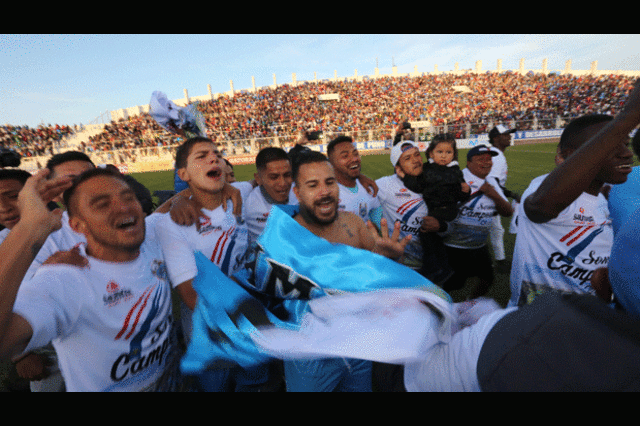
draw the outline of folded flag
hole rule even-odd
[[[181,361],[181,369],[184,374],[197,374],[208,368],[227,368],[238,364],[243,367],[248,367],[268,361],[271,357],[257,347],[249,336],[257,326],[274,324],[286,329],[290,326],[279,319],[260,302],[234,281],[223,274],[219,268],[200,252],[196,250],[195,255],[198,273],[191,283],[198,296],[192,319],[192,338],[185,355]]]
[[[449,295],[418,273],[396,262],[371,252],[340,244],[334,244],[311,233],[293,219],[298,206],[277,206],[272,208],[264,230],[243,269],[234,274],[235,281],[230,279],[203,256],[197,256],[198,275],[192,283],[198,297],[193,319],[193,337],[182,364],[184,373],[195,373],[209,366],[235,362],[245,367],[266,361],[269,357],[325,357],[330,355],[391,361],[411,360],[427,342],[448,341],[456,313]],[[291,348],[311,336],[317,343],[309,353],[291,352]],[[417,337],[402,347],[400,340],[411,336],[411,329]],[[294,335],[277,333],[303,330],[299,341]],[[374,327],[358,334],[353,332],[368,323]],[[346,342],[352,342],[345,353],[337,349],[345,346]],[[347,297],[350,293],[366,293],[357,298]],[[398,349],[385,354],[389,348],[398,344]],[[319,331],[315,338],[308,330]],[[395,322],[384,322],[393,316]],[[337,334],[331,341],[329,334]]]
[[[309,311],[302,316],[300,329],[283,328],[276,325],[261,325],[250,335],[255,343],[263,350],[280,359],[311,359],[335,357],[353,358],[395,364],[402,364],[422,359],[429,348],[440,342],[447,342],[450,335],[444,321],[445,315],[431,303],[438,303],[439,298],[427,292],[413,289],[390,289],[338,295],[311,300],[309,304]]]

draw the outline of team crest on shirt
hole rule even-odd
[[[156,277],[161,280],[168,280],[168,271],[165,262],[162,261],[157,259],[154,259],[151,269],[152,274]]]
[[[107,294],[103,295],[103,299],[105,306],[110,307],[114,306],[118,304],[123,301],[129,300],[134,295],[130,289],[122,288],[117,283],[113,281],[109,281],[106,288]]]

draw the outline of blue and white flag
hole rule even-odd
[[[245,368],[269,361],[271,357],[257,347],[248,336],[256,331],[256,326],[274,324],[287,329],[287,324],[281,321],[260,302],[234,281],[222,273],[219,267],[198,251],[195,255],[198,273],[191,283],[198,296],[192,319],[192,337],[186,353],[181,362],[181,369],[184,374],[198,374],[208,368],[224,368],[238,364]]]
[[[198,259],[198,274],[193,283],[198,299],[193,318],[193,339],[182,364],[184,373],[195,373],[211,365],[220,365],[221,361],[235,362],[245,367],[266,361],[271,356],[281,358],[285,356],[272,334],[261,339],[260,329],[293,331],[308,330],[309,312],[326,322],[331,318],[350,321],[351,327],[342,337],[354,336],[352,332],[367,321],[372,324],[377,315],[391,315],[397,319],[409,314],[397,324],[381,322],[378,331],[359,335],[349,350],[364,359],[397,360],[414,357],[422,343],[413,340],[411,344],[387,355],[382,354],[403,337],[393,337],[393,327],[398,331],[404,326],[403,336],[425,332],[425,342],[432,342],[426,330],[439,341],[448,341],[455,315],[450,295],[413,270],[378,254],[344,245],[331,243],[315,235],[297,223],[292,217],[297,210],[297,206],[277,206],[272,208],[264,231],[257,241],[257,249],[243,270],[233,275],[242,286],[222,274],[217,267],[203,257]],[[339,295],[372,292],[369,297],[357,299],[341,299]],[[310,356],[317,357],[331,351],[328,340],[324,340],[325,350]],[[365,312],[365,316],[354,320],[347,314],[354,311]],[[374,348],[378,355],[367,354],[363,347]],[[387,332],[388,340],[374,342]],[[314,300],[323,300],[313,312]],[[294,357],[303,358],[308,356],[298,352]],[[318,316],[318,309],[326,314]],[[260,301],[252,293],[261,296]],[[438,327],[432,328],[435,320]]]
[[[184,107],[178,107],[175,103],[168,99],[164,93],[159,91],[153,91],[149,106],[149,115],[163,128],[172,133],[177,133],[178,129],[184,131],[187,138],[198,136],[206,137],[206,129],[204,119],[202,115],[197,109],[196,104],[191,104]]]

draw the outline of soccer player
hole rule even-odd
[[[382,215],[382,210],[379,200],[368,193],[358,179],[361,173],[361,160],[360,155],[351,137],[347,136],[339,136],[331,141],[327,147],[327,155],[334,169],[340,193],[339,200],[340,198],[339,209],[342,211],[349,211],[359,216],[365,221],[370,220],[375,224],[379,226]]]
[[[471,299],[485,295],[494,280],[494,276],[491,257],[487,246],[487,242],[494,216],[498,215],[508,217],[512,215],[513,209],[497,182],[487,179],[493,165],[492,158],[497,154],[484,145],[478,145],[467,152],[467,165],[463,172],[464,179],[471,189],[471,197],[460,209],[458,216],[452,221],[447,223],[447,229],[442,235],[449,263],[455,273],[441,286],[447,291],[459,289],[464,286],[468,277],[479,277],[479,283],[472,293]]]
[[[493,167],[487,179],[496,179],[504,194],[509,198],[513,198],[516,203],[520,203],[520,196],[506,189],[506,183],[508,171],[508,166],[504,152],[511,144],[511,135],[516,132],[516,129],[510,129],[500,124],[491,129],[489,136],[490,149],[497,154],[493,159]],[[504,229],[502,225],[501,216],[498,215],[494,216],[492,227],[490,231],[490,240],[496,262],[496,268],[500,271],[510,271],[509,265],[505,257],[504,246]]]
[[[563,130],[557,150],[561,158],[553,172],[545,176],[534,179],[522,196],[523,201],[518,207],[518,231],[514,249],[511,276],[511,296],[508,306],[521,306],[532,301],[540,292],[551,291],[597,294],[590,282],[596,269],[606,267],[610,257],[613,240],[613,231],[606,198],[600,191],[605,183],[615,184],[624,183],[632,169],[633,156],[629,148],[629,132],[622,134],[613,133],[605,139],[610,145],[608,157],[590,158],[583,165],[579,164],[580,159],[588,156],[581,147],[614,123],[614,116],[591,114],[574,119]],[[581,153],[572,162],[567,161],[577,153]]]
[[[312,233],[333,243],[339,243],[367,250],[393,258],[398,258],[404,253],[404,249],[410,238],[408,236],[399,241],[399,223],[394,228],[393,236],[389,238],[385,219],[381,223],[382,237],[378,237],[372,222],[364,223],[357,215],[338,209],[340,192],[334,170],[327,158],[321,153],[314,152],[303,155],[297,160],[294,172],[295,183],[294,191],[299,202],[299,211],[293,219]],[[371,391],[371,362],[361,360],[336,358],[310,361],[285,361],[285,377],[288,391]]]
[[[20,220],[20,214],[17,203],[18,195],[27,180],[31,175],[30,173],[19,169],[0,169],[0,225],[5,228],[0,231],[0,244],[4,239],[13,227]]]
[[[249,231],[249,244],[256,240],[263,230],[271,208],[275,204],[286,204],[293,205],[297,204],[297,200],[292,190],[292,182],[291,165],[288,155],[283,149],[274,147],[265,147],[256,155],[256,167],[257,171],[254,176],[258,186],[251,191],[243,205],[243,216]]]
[[[20,284],[39,247],[53,230],[61,226],[61,211],[48,211],[45,203],[70,185],[70,178],[62,176],[46,181],[47,170],[40,172],[28,181],[19,196],[21,219],[0,247],[4,261],[0,267],[2,292],[6,295],[0,302],[0,348],[5,356],[29,351],[53,342],[68,391],[130,391],[175,389],[177,375],[176,342],[172,335],[173,323],[170,286],[159,246],[145,239],[144,212],[133,191],[120,175],[104,169],[95,169],[82,174],[65,193],[69,224],[74,231],[85,235],[87,243],[83,250],[88,260],[88,268],[65,265],[43,265],[33,278]]]
[[[201,137],[195,137],[189,139],[176,150],[176,166],[179,177],[187,183],[194,202],[199,206],[203,215],[199,219],[199,226],[193,225],[188,227],[175,224],[168,213],[164,215],[157,221],[156,232],[163,251],[172,285],[180,296],[182,302],[181,319],[186,343],[191,341],[191,317],[196,304],[197,296],[191,283],[198,273],[194,252],[198,250],[219,267],[225,275],[230,275],[243,265],[245,253],[248,247],[247,230],[241,218],[236,218],[230,210],[225,211],[222,206],[223,196],[223,188],[226,178],[226,164],[218,156],[215,144],[209,139]],[[223,391],[229,386],[231,370],[219,369],[207,372],[199,378],[201,387],[206,391]],[[245,374],[240,370],[234,370],[238,391],[267,382],[268,369],[266,365],[261,373],[258,369]]]
[[[390,159],[395,171],[393,175],[382,177],[376,181],[379,188],[378,197],[382,207],[384,217],[388,223],[400,222],[400,236],[403,238],[410,235],[411,239],[405,248],[405,252],[401,259],[403,264],[425,275],[426,270],[422,270],[423,262],[423,253],[418,233],[422,231],[439,231],[440,226],[437,219],[428,215],[428,209],[421,194],[410,191],[403,183],[397,174],[399,170],[407,175],[418,176],[423,171],[423,160],[418,147],[413,141],[403,141],[392,147]]]

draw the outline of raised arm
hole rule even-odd
[[[628,135],[640,122],[640,87],[639,80],[635,80],[634,89],[630,94],[622,110],[595,135],[572,153],[568,158],[563,161],[547,176],[538,189],[525,200],[523,206],[528,218],[536,223],[543,223],[554,218],[588,189],[597,176],[606,161],[620,149],[628,144]]]
[[[21,214],[20,220],[11,231],[0,246],[0,357],[11,356],[22,351],[31,337],[32,330],[28,322],[18,315],[13,313],[13,308],[20,285],[31,263],[49,234],[61,227],[62,210],[58,209],[51,211],[47,208],[47,202],[61,193],[71,185],[71,179],[67,177],[60,177],[50,180],[45,179],[49,173],[48,169],[44,169],[28,179],[18,197],[18,203]]]

